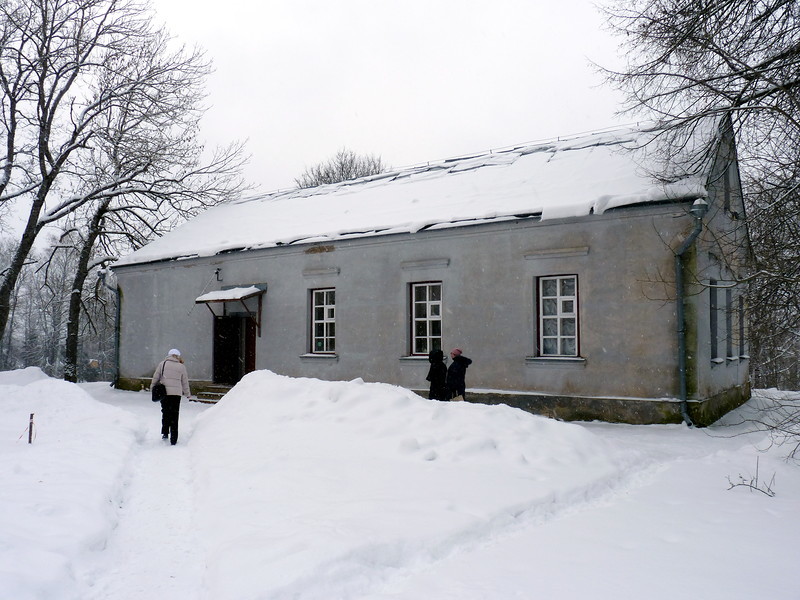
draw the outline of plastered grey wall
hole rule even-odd
[[[192,380],[212,380],[212,316],[207,307],[193,302],[200,294],[227,286],[266,283],[260,336],[257,340],[256,367],[288,375],[344,380],[357,378],[425,389],[428,364],[425,357],[410,357],[409,283],[441,280],[443,289],[443,333],[445,350],[458,345],[474,362],[467,373],[468,388],[565,395],[658,398],[678,395],[672,245],[692,228],[684,205],[627,209],[583,218],[541,222],[523,220],[409,234],[345,240],[116,269],[122,293],[120,373],[123,378],[149,377],[169,347],[181,348]],[[578,276],[580,361],[536,359],[536,277],[565,274]],[[336,288],[337,355],[332,358],[309,357],[309,289]]]
[[[730,131],[723,139],[711,169],[708,184],[710,207],[704,220],[705,227],[694,249],[689,271],[689,296],[695,310],[693,316],[696,322],[695,342],[690,348],[693,367],[690,388],[695,397],[708,398],[735,387],[749,385],[749,368],[746,315],[738,314],[738,298],[746,293],[745,286],[740,283],[748,275],[749,257],[749,244],[736,150]],[[718,301],[716,338],[718,349],[717,356],[711,355],[710,283],[716,281]],[[740,348],[739,320],[743,316],[745,334]],[[726,295],[731,294],[733,307],[727,306]],[[729,337],[732,342],[732,353],[726,348]],[[733,313],[729,320],[727,313],[731,308]]]

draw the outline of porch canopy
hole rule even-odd
[[[256,323],[259,338],[261,334],[262,297],[266,290],[266,284],[255,284],[249,286],[235,287],[209,292],[197,297],[195,301],[196,304],[205,304],[215,317],[244,313]],[[211,305],[217,303],[222,303],[222,314],[217,314]]]

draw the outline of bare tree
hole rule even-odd
[[[389,166],[384,163],[380,156],[370,155],[359,155],[350,149],[343,148],[337,152],[335,156],[328,160],[308,168],[294,181],[299,188],[305,188],[334,183],[378,174],[387,170]]]
[[[80,322],[84,284],[91,270],[109,263],[120,248],[136,248],[175,225],[175,220],[190,217],[206,207],[238,195],[244,188],[240,176],[242,147],[237,144],[218,150],[209,162],[198,163],[202,148],[196,138],[203,71],[168,58],[171,69],[163,69],[166,79],[153,81],[162,93],[156,96],[125,98],[105,112],[102,118],[104,125],[98,132],[90,152],[81,154],[76,164],[80,171],[81,192],[73,196],[79,209],[71,212],[72,229],[78,241],[79,255],[73,282],[66,339],[64,379],[77,381]],[[167,56],[163,36],[155,36],[141,46],[138,56],[105,76],[109,78],[137,79],[139,73],[158,69],[157,65]]]
[[[610,25],[621,37],[628,61],[626,70],[610,74],[627,94],[632,109],[646,108],[649,113],[671,122],[693,120],[706,116],[727,113],[744,127],[749,124],[763,130],[766,125],[770,134],[795,138],[800,127],[800,5],[790,0],[624,0],[607,8]],[[772,140],[761,143],[762,151],[775,144]]]
[[[128,247],[137,247],[199,209],[241,192],[242,147],[236,145],[217,151],[207,163],[200,162],[203,148],[197,137],[197,125],[202,112],[203,84],[210,67],[200,51],[174,47],[168,35],[152,26],[146,6],[136,0],[8,0],[0,5],[0,91],[3,144],[0,178],[0,204],[25,204],[28,218],[9,265],[0,278],[0,338],[6,330],[14,288],[41,230],[70,218],[83,227],[81,256],[92,257],[95,244],[105,234]],[[85,271],[75,278],[75,294],[80,294]],[[88,257],[82,270],[87,271],[92,259]]]
[[[755,271],[750,274],[748,302],[751,319],[750,339],[756,385],[800,386],[795,366],[800,358],[800,313],[796,291],[800,281],[800,235],[800,172],[800,3],[791,0],[614,0],[606,9],[611,29],[618,34],[628,63],[619,71],[606,71],[611,81],[627,94],[629,111],[655,119],[676,130],[692,126],[706,118],[729,116],[739,138],[739,157]]]
[[[774,181],[762,181],[755,179],[750,182],[750,235],[758,256],[759,275],[749,282],[750,352],[755,369],[753,373],[754,385],[760,388],[800,389],[800,296],[797,291],[800,286],[800,196],[795,189],[800,178],[792,177],[783,187]]]

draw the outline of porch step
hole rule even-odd
[[[206,386],[196,392],[193,401],[205,403],[217,403],[231,388],[231,386],[216,385],[212,386]]]

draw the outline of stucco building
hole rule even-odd
[[[513,148],[402,169],[359,180],[250,198],[217,206],[120,261],[114,267],[121,293],[120,386],[133,390],[148,385],[154,366],[170,347],[183,351],[194,389],[209,396],[257,368],[291,376],[382,381],[425,392],[429,350],[459,346],[474,362],[467,372],[468,400],[501,402],[564,419],[599,419],[640,423],[681,422],[707,424],[750,397],[744,296],[735,282],[747,263],[747,240],[735,148],[729,126],[696,131],[680,144],[653,130],[620,130]]]

